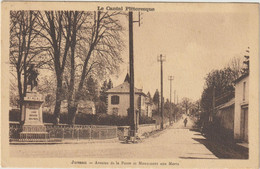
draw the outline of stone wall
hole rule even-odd
[[[233,132],[234,130],[234,104],[231,105],[223,108],[222,108],[218,110],[217,109],[216,116],[218,117],[220,125],[224,128]]]
[[[144,135],[147,135],[145,133],[149,134],[147,133],[149,133],[156,130],[160,129],[160,125],[152,124],[141,124],[143,125],[139,125],[138,132],[139,137],[144,137]],[[129,126],[118,126],[118,130],[117,131],[119,132],[117,132],[119,140],[124,140],[124,135],[127,135],[130,128]]]
[[[141,124],[143,125],[139,125],[139,126],[138,132],[139,136],[145,135],[143,134],[147,133],[160,129],[160,126],[155,124]]]

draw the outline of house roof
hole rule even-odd
[[[108,91],[105,92],[109,94],[113,93],[128,94],[129,92],[130,86],[128,82],[126,80],[125,82],[113,88],[108,90]],[[142,89],[140,89],[134,88],[135,92],[135,94],[141,94],[145,96],[146,96],[145,93],[142,92]]]
[[[249,76],[249,73],[245,73],[247,74],[244,74],[235,80],[234,82],[237,83],[239,82],[248,76]]]
[[[235,98],[232,98],[231,100],[225,103],[218,106],[217,109],[223,109],[231,106],[235,104]]]
[[[130,83],[130,78],[128,72],[125,78],[124,82],[126,82]]]

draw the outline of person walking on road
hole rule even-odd
[[[188,121],[186,117],[184,120],[184,127],[186,127]]]

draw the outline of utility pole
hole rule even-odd
[[[170,124],[172,124],[172,81],[174,80],[174,76],[168,76],[168,80],[170,81]]]
[[[164,108],[163,101],[163,63],[166,59],[165,60],[165,55],[164,57],[161,53],[160,55],[157,59],[159,63],[160,61],[161,65],[161,120],[162,118],[161,123],[161,129],[163,129],[163,124],[164,126],[163,120],[164,116],[163,118],[164,114],[163,116],[163,106]]]
[[[131,136],[134,140],[135,139],[135,135],[137,132],[137,120],[139,120],[135,117],[137,117],[135,110],[134,101],[135,90],[134,92],[134,60],[133,43],[133,24],[134,22],[138,22],[140,27],[140,12],[139,15],[139,21],[133,21],[133,13],[131,10],[129,13],[129,62],[130,80],[130,108],[128,114],[129,112],[130,124],[130,138]]]
[[[130,137],[135,137],[136,126],[135,125],[135,116],[134,99],[134,64],[133,47],[133,13],[131,12],[129,12],[129,60],[130,78],[130,108],[129,112],[130,124]]]

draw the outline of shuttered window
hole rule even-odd
[[[119,96],[111,96],[111,104],[115,105],[118,104],[119,104]]]
[[[244,82],[243,85],[243,101],[245,101],[245,97],[246,87],[246,82]]]

